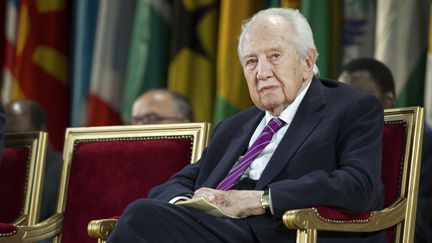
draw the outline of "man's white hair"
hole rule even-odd
[[[316,50],[312,31],[309,24],[306,19],[298,10],[286,8],[270,8],[260,11],[244,22],[241,33],[239,37],[238,48],[238,54],[241,61],[241,57],[242,58],[244,35],[249,26],[257,21],[257,20],[272,17],[280,17],[290,23],[294,31],[293,37],[289,39],[289,43],[293,44],[299,54],[303,58],[307,58],[307,51],[311,48]],[[314,64],[313,72],[316,77],[319,73],[318,67]]]

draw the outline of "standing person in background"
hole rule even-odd
[[[131,124],[135,125],[150,124],[176,123],[191,122],[194,120],[193,115],[193,108],[187,97],[176,92],[165,89],[154,89],[146,92],[136,99],[132,107]]]
[[[359,213],[382,208],[384,200],[383,186],[381,180],[381,154],[383,119],[383,108],[375,96],[334,81],[322,80],[317,77],[318,69],[316,65],[317,52],[310,27],[306,19],[295,9],[270,8],[259,12],[245,23],[239,39],[238,51],[251,98],[255,106],[240,112],[215,126],[209,145],[196,163],[187,166],[164,183],[152,189],[147,198],[138,200],[130,204],[123,213],[108,240],[109,243],[156,242],[295,242],[295,231],[287,230],[282,221],[282,215],[287,210],[320,205],[334,207],[349,213]],[[318,242],[382,243],[387,241],[385,231],[369,233],[349,233],[319,232]],[[180,205],[175,203],[190,199],[204,199],[216,205],[228,216],[217,217],[194,208]]]
[[[5,107],[6,120],[5,129],[6,133],[17,132],[46,131],[46,118],[45,113],[41,105],[35,101],[27,100],[17,100],[7,104]],[[43,191],[40,219],[41,221],[46,219],[55,213],[57,203],[57,199],[62,163],[62,154],[48,146],[47,149]]]
[[[392,73],[387,66],[377,60],[370,58],[360,58],[352,61],[344,66],[339,77],[340,81],[360,89],[371,93],[378,97],[385,109],[393,108],[396,99],[395,90],[395,85]],[[421,243],[432,242],[432,177],[429,175],[432,170],[432,129],[426,125],[424,130],[422,152],[421,172],[418,199],[416,224],[415,243]]]

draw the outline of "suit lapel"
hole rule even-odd
[[[273,179],[277,176],[277,175],[288,162],[303,142],[311,133],[320,121],[323,116],[319,110],[325,103],[325,99],[324,88],[319,80],[314,79],[298,109],[292,122],[286,133],[277,148],[256,185],[256,189],[262,189]]]
[[[264,115],[264,111],[261,111],[251,119],[244,124],[241,129],[239,129],[229,145],[224,153],[224,155],[218,164],[216,168],[211,174],[208,179],[204,184],[204,186],[215,188],[222,180],[228,173],[232,168],[234,164],[240,156],[244,154],[247,149],[250,139],[256,128]]]

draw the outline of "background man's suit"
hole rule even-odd
[[[320,205],[332,206],[352,213],[381,208],[383,201],[383,188],[380,180],[381,170],[381,139],[383,123],[383,110],[377,99],[371,95],[336,82],[313,79],[311,84],[289,128],[255,186],[256,190],[270,189],[274,215],[269,214],[250,217],[244,219],[259,242],[273,242],[290,239],[294,242],[295,234],[284,229],[280,219],[285,210]],[[198,162],[185,168],[174,176],[166,183],[154,188],[149,194],[149,198],[166,202],[177,196],[191,195],[197,189],[203,187],[215,188],[233,166],[236,161],[246,150],[251,137],[265,113],[255,108],[250,108],[220,123],[214,130],[210,144]],[[227,240],[232,229],[222,222],[208,220],[209,216],[203,216],[191,209],[186,209],[196,216],[196,220],[210,228],[223,230],[227,235]],[[325,236],[318,242],[357,242],[353,235],[339,235],[322,233],[318,236]],[[385,236],[381,231],[361,239],[357,238],[358,242],[384,242]],[[176,210],[183,207],[172,205],[169,209]],[[127,209],[125,213],[126,217],[135,210]],[[138,202],[131,207],[137,207]],[[200,216],[207,219],[200,220]],[[175,221],[173,225],[178,225]]]

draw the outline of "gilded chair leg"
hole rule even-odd
[[[317,241],[317,230],[315,229],[308,229],[304,230],[297,230],[297,238],[296,243],[316,243]]]

